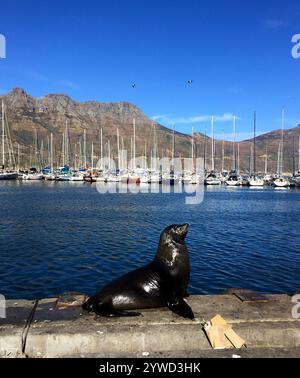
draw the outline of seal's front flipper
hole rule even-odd
[[[167,302],[167,304],[168,308],[173,312],[185,318],[194,319],[194,315],[192,310],[190,306],[184,301],[184,299],[173,295],[172,298],[171,296]]]

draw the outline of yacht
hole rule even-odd
[[[249,185],[252,186],[258,187],[259,186],[264,186],[264,182],[263,178],[260,177],[255,175],[256,176],[252,176],[249,181]]]
[[[34,181],[43,180],[44,177],[42,173],[35,173],[29,172],[31,173],[24,174],[23,173],[22,178],[23,180],[27,180]]]
[[[48,173],[44,174],[44,179],[47,181],[54,181],[56,180],[56,176],[55,174],[50,172],[51,173]]]
[[[207,185],[221,185],[221,181],[217,174],[215,174],[217,173],[213,171],[209,173],[204,182],[206,186]]]
[[[229,176],[228,171],[224,170],[223,170],[220,175],[220,179],[222,183],[226,183],[226,182],[229,178]]]
[[[250,178],[249,183],[250,186],[259,187],[264,185],[264,180],[260,176],[256,175],[256,112],[254,112],[254,119],[253,124],[254,128],[253,147],[253,173]]]
[[[290,182],[286,179],[281,176],[282,177],[277,178],[273,181],[273,185],[276,187],[284,187],[286,188],[290,186]]]
[[[70,183],[71,182],[75,182],[84,181],[84,176],[85,175],[76,173],[72,174],[69,178]]]
[[[0,172],[0,180],[13,180],[18,178],[18,173],[12,172]]]
[[[226,185],[231,186],[239,186],[240,184],[240,180],[236,172],[235,171],[231,171],[233,172],[230,172],[228,179],[226,181]]]
[[[285,112],[284,114],[284,109],[282,109],[282,121],[281,136],[281,140],[279,144],[278,155],[278,167],[277,169],[279,177],[277,178],[273,181],[273,185],[276,187],[279,187],[286,188],[290,186],[290,182],[282,176],[283,168],[282,170],[283,164],[283,138],[284,122],[284,118]]]
[[[294,174],[293,178],[291,180],[291,185],[295,187],[300,187],[300,172],[296,172],[298,173]]]

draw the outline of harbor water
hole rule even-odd
[[[287,189],[235,187],[206,187],[202,204],[188,206],[185,202],[185,194],[143,193],[134,194],[98,193],[95,184],[80,182],[37,182],[1,181],[0,186],[0,259],[0,293],[9,298],[41,298],[72,291],[91,294],[109,281],[152,260],[156,250],[160,233],[168,224],[189,222],[190,228],[186,241],[190,253],[191,273],[189,292],[193,294],[204,294],[221,293],[232,287],[253,289],[257,291],[276,293],[291,292],[300,289],[300,189]]]

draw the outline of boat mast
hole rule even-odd
[[[42,138],[40,149],[40,163],[43,167],[44,163],[44,142]]]
[[[83,162],[82,147],[82,138],[80,135],[78,143],[79,147],[79,157],[78,166],[82,168],[83,166]]]
[[[124,140],[122,135],[121,140],[121,149],[122,153],[121,162],[122,170],[123,170],[125,165],[124,162],[125,159],[124,154]],[[126,168],[127,170],[127,165]]]
[[[211,121],[211,131],[212,135],[211,150],[211,170],[213,171],[215,170],[214,159],[214,116],[212,116]]]
[[[240,146],[238,142],[237,147],[238,150],[237,155],[237,173],[239,176],[239,171],[240,157]]]
[[[298,172],[300,172],[300,136],[299,134],[298,149]]]
[[[296,170],[295,163],[295,138],[293,135],[293,171],[292,176],[295,176],[295,168]]]
[[[253,174],[255,178],[256,170],[256,112],[254,112],[254,130],[253,147]]]
[[[191,146],[192,162],[192,169],[194,173],[194,127],[192,127],[192,135]]]
[[[37,168],[38,166],[38,142],[37,129],[35,129],[35,164]]]
[[[191,152],[192,162],[194,158],[194,127],[192,127],[192,131],[191,146]]]
[[[103,168],[103,164],[102,166],[103,162],[103,131],[101,127],[100,134],[100,150],[101,166],[100,164],[101,171]]]
[[[249,164],[249,171],[251,178],[253,175],[253,146],[252,144],[250,149]]]
[[[221,172],[225,171],[224,170],[224,128],[222,131],[222,161]]]
[[[17,147],[18,156],[17,161],[17,170],[19,173],[20,169],[20,147],[18,142]]]
[[[50,142],[49,135],[47,135],[47,156],[48,154],[47,159],[47,164],[50,168]]]
[[[108,169],[110,170],[111,168],[111,159],[110,161],[111,157],[111,152],[110,139],[108,139],[108,149],[109,163]]]
[[[78,164],[77,155],[77,142],[75,142],[74,147],[74,170],[77,171],[78,169],[79,168],[77,162]]]
[[[175,124],[173,124],[172,141],[172,162],[171,166],[173,171],[175,170],[175,160],[174,162],[175,158]]]
[[[279,141],[278,148],[277,165],[277,173],[280,177],[280,154],[281,150],[280,146],[281,148],[281,144]]]
[[[53,172],[53,134],[51,131],[50,138],[50,168],[52,174]]]
[[[156,130],[156,126],[154,123],[154,169],[156,172],[157,168],[157,143]]]
[[[65,134],[65,157],[66,163],[69,167],[69,148],[68,127],[68,122],[66,119]]]
[[[235,149],[236,141],[236,117],[234,114],[233,119],[233,157],[232,170],[236,172],[236,147]]]
[[[282,176],[283,172],[283,151],[284,135],[283,130],[284,130],[285,112],[284,108],[282,108],[282,117],[281,137],[281,143],[280,160],[280,176]]]
[[[66,165],[65,164],[65,132],[63,133],[62,148],[62,157],[63,161],[62,162],[62,166]]]
[[[119,130],[117,127],[117,143],[118,159],[118,168],[120,171],[120,141],[119,134]]]
[[[91,166],[93,172],[94,164],[94,147],[93,142],[92,140],[91,153]]]
[[[265,175],[267,175],[268,167],[268,144],[266,144],[266,149],[265,164]]]
[[[206,136],[207,132],[205,128],[204,137],[204,174],[206,171],[206,150],[207,138],[207,134]]]
[[[84,129],[84,158],[85,170],[87,166],[87,162],[86,147],[86,129]]]
[[[5,141],[4,120],[4,102],[2,98],[2,167],[4,170],[5,166]]]
[[[130,168],[132,171],[133,167],[133,140],[131,139],[133,139],[131,136],[130,141],[130,152],[131,156],[130,154],[131,160]]]
[[[135,162],[136,156],[136,127],[135,118],[133,118],[133,168],[135,171],[136,167],[136,160]]]

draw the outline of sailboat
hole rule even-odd
[[[5,134],[5,117],[4,102],[2,98],[2,165],[2,169],[0,173],[0,180],[12,180],[17,178],[18,177],[18,173],[14,172],[7,172],[5,169],[5,162],[6,164],[5,158],[5,135],[6,139],[8,147],[9,156],[11,159],[11,156],[14,162],[14,157],[12,149],[12,145],[10,137],[10,133],[8,127],[8,123],[7,126],[6,131],[6,136]]]
[[[48,181],[53,181],[56,179],[56,175],[54,174],[53,165],[53,135],[51,132],[50,137],[50,149],[49,164],[49,168],[48,172],[44,174],[44,179]]]
[[[249,183],[250,186],[254,186],[256,187],[263,186],[264,184],[264,182],[262,178],[256,175],[256,112],[254,112],[254,129],[253,148],[253,172],[250,178]]]
[[[133,120],[133,140],[131,137],[131,169],[123,174],[120,179],[121,183],[134,184],[140,184],[141,178],[140,180],[140,176],[136,173],[136,121],[134,117]]]
[[[240,180],[236,172],[237,171],[231,171],[229,174],[229,176],[227,180],[226,181],[226,185],[231,186],[239,186],[240,184]]]
[[[224,145],[224,130],[222,130],[222,151],[221,168],[220,179],[222,183],[225,183],[228,178],[228,172],[229,171],[225,170],[224,165],[225,152]]]
[[[183,171],[182,182],[184,184],[195,184],[197,183],[193,173],[194,169],[194,129],[192,126],[192,130],[191,147],[191,156],[192,166],[190,171],[190,169],[186,170]]]
[[[38,140],[37,131],[35,128],[34,148],[35,153],[34,166],[31,167],[28,173],[26,173],[22,175],[22,179],[27,181],[39,181],[44,179],[44,175],[40,172],[40,167],[41,169],[38,148]]]
[[[284,119],[285,113],[283,108],[282,110],[282,114],[281,121],[282,119],[281,136],[281,140],[279,144],[278,155],[278,169],[277,167],[278,175],[280,177],[276,178],[273,182],[273,185],[276,187],[282,187],[286,188],[290,186],[290,182],[284,178],[283,178],[282,174],[283,160],[283,135],[284,123]]]
[[[215,171],[214,158],[215,147],[214,136],[214,118],[212,115],[211,122],[212,135],[211,148],[211,171],[207,176],[204,182],[207,185],[221,185],[221,181],[217,175]]]
[[[236,118],[234,115],[233,120],[233,154],[232,165],[232,169],[227,180],[226,181],[226,185],[231,186],[236,186],[240,185],[240,181],[238,176],[237,173],[236,154]]]

